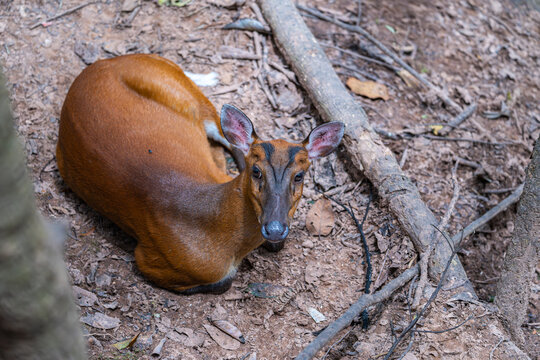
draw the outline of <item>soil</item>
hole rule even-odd
[[[54,154],[62,102],[72,81],[91,61],[131,53],[155,53],[168,58],[192,73],[218,72],[219,84],[201,89],[218,108],[230,102],[249,114],[260,137],[301,141],[320,120],[303,90],[272,67],[265,69],[278,106],[274,110],[257,80],[257,61],[223,58],[224,45],[254,53],[254,35],[248,31],[221,29],[238,18],[255,18],[250,1],[194,0],[185,6],[159,5],[157,1],[106,1],[93,3],[50,22],[44,20],[84,2],[72,0],[0,1],[0,62],[7,77],[17,129],[25,148],[39,209],[45,217],[70,224],[65,247],[65,260],[75,289],[78,293],[81,317],[88,320],[100,313],[119,320],[117,326],[84,325],[90,359],[147,359],[163,338],[162,359],[242,359],[255,352],[259,359],[291,359],[315,337],[313,333],[337,318],[363,293],[365,271],[364,254],[358,243],[357,229],[347,213],[334,204],[335,225],[329,236],[312,235],[306,228],[306,214],[321,196],[315,189],[330,191],[336,199],[349,204],[361,219],[371,196],[369,183],[359,175],[349,174],[335,154],[314,163],[306,179],[305,195],[299,207],[285,248],[276,254],[258,248],[244,260],[231,290],[222,295],[183,296],[158,288],[141,276],[132,258],[135,241],[90,208],[64,185],[56,167]],[[457,175],[462,191],[448,228],[453,234],[498,203],[522,182],[534,142],[540,133],[540,15],[532,6],[511,0],[414,1],[362,1],[360,25],[397,52],[433,83],[445,89],[463,108],[474,101],[479,107],[473,116],[451,132],[449,137],[488,141],[492,143],[511,142],[511,146],[459,141],[437,141],[421,136],[430,132],[430,126],[447,122],[454,115],[427,90],[406,85],[393,71],[326,46],[325,50],[341,78],[373,76],[388,87],[388,101],[356,97],[364,106],[374,127],[399,135],[394,139],[382,137],[400,160],[404,158],[404,171],[414,180],[423,198],[437,216],[443,217],[452,196],[451,170],[457,157],[476,162],[481,167],[459,166]],[[515,205],[464,241],[459,255],[481,301],[477,302],[451,301],[443,290],[418,328],[422,330],[444,330],[474,317],[455,330],[442,333],[417,333],[406,359],[519,359],[491,305],[505,252],[514,230]],[[406,286],[383,304],[370,310],[371,324],[367,331],[357,324],[339,334],[326,359],[375,358],[389,350],[394,332],[399,334],[409,321]],[[410,240],[375,193],[364,227],[373,260],[374,291],[417,261],[417,254]],[[367,40],[329,23],[307,17],[306,21],[320,42],[372,57],[376,56]],[[540,358],[539,317],[540,266],[536,267],[529,309],[529,326],[523,326],[527,342],[522,348],[533,359]],[[356,23],[358,2],[350,0],[300,2],[348,22]],[[230,320],[243,333],[246,343],[213,339],[207,330],[209,316]],[[269,61],[287,67],[270,36],[265,36]],[[140,334],[132,349],[118,350],[112,345]],[[502,102],[509,109],[503,116],[490,120],[483,113],[501,111]],[[310,315],[310,309],[317,309],[326,319],[317,324]],[[394,354],[398,357],[409,343],[407,339]]]

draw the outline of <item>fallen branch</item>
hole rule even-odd
[[[375,38],[368,32],[361,27],[344,23],[329,16],[323,14],[317,10],[301,5],[297,5],[298,9],[318,18],[332,23],[350,31],[358,33],[365,37],[406,70],[423,84],[435,93],[442,101],[453,109],[458,113],[462,112],[461,108],[458,104],[451,100],[445,92],[434,85],[423,77],[415,70],[396,55],[393,51],[389,49]]]
[[[477,103],[473,103],[453,119],[446,124],[444,128],[437,133],[441,136],[446,136],[453,129],[457,127],[461,124],[474,113],[477,107]]]
[[[490,210],[467,226],[464,230],[457,234],[451,239],[454,244],[459,241],[461,237],[465,238],[483,226],[500,213],[504,211],[511,205],[517,202],[519,199],[523,190],[523,184],[521,184],[514,192]]]
[[[437,224],[438,220],[422,200],[416,187],[400,168],[391,150],[386,147],[369,123],[363,109],[348,92],[334,71],[325,54],[297,11],[291,0],[259,0],[263,14],[273,31],[274,39],[291,66],[324,121],[341,121],[346,125],[343,143],[348,156],[346,166],[361,171],[377,189],[382,201],[387,204],[411,239],[417,251],[422,253],[428,247],[434,231],[430,224]],[[435,249],[430,273],[434,278],[438,278],[452,252],[445,245]],[[450,276],[458,283],[463,283],[466,291],[475,294],[459,259],[455,259],[450,269]]]
[[[414,277],[418,272],[418,267],[417,265],[405,271],[399,276],[391,281],[378,291],[373,294],[363,295],[341,316],[336,320],[325,328],[294,360],[307,360],[313,358],[317,352],[323,348],[335,335],[346,327],[350,325],[353,320],[364,310],[372,305],[388,299],[395,291],[404,285]]]
[[[39,26],[44,26],[49,22],[56,20],[64,16],[68,15],[85,7],[89,5],[97,3],[97,1],[91,1],[71,8],[61,13],[41,21],[35,23],[30,26],[29,29],[33,29]]]

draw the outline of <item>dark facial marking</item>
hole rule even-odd
[[[272,155],[273,155],[275,151],[275,147],[270,143],[264,142],[259,145],[264,149],[266,155],[266,159],[268,162],[273,172],[275,180],[277,181],[276,172],[272,163]]]
[[[288,148],[289,162],[289,163],[287,166],[291,163],[294,162],[295,157],[298,152],[304,148],[300,146],[292,146]]]
[[[274,146],[270,143],[267,143],[265,142],[260,144],[264,150],[266,155],[267,160],[270,164],[272,155],[275,151],[275,150]]]

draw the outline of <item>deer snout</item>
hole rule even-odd
[[[285,224],[278,221],[272,221],[268,223],[263,225],[261,230],[263,237],[271,242],[279,242],[285,239],[289,232],[289,227]]]

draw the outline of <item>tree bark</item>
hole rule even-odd
[[[8,94],[2,73],[0,68],[0,359],[86,359],[85,346],[64,263],[61,255],[58,237],[54,238],[52,227],[48,227],[35,208],[32,185],[27,176],[23,152],[17,138],[10,110]]]
[[[421,199],[416,187],[400,168],[393,154],[382,142],[369,123],[363,108],[353,99],[337,76],[326,56],[298,13],[293,3],[289,0],[259,0],[264,16],[272,28],[275,41],[295,72],[301,84],[305,88],[324,121],[340,121],[347,125],[343,142],[352,164],[356,169],[363,170],[364,175],[376,186],[380,195],[400,222],[402,227],[408,233],[418,252],[423,252],[435,236],[435,230],[432,225],[440,223]],[[430,268],[431,275],[436,279],[442,272],[452,251],[445,241],[440,241],[435,250]],[[465,290],[476,296],[474,291],[459,260],[455,259],[447,278],[455,283],[463,283]]]
[[[524,337],[521,328],[526,318],[533,275],[540,256],[540,136],[534,147],[531,161],[527,169],[523,192],[518,205],[514,231],[512,241],[508,247],[500,279],[497,285],[495,302],[499,309],[504,322],[514,341],[520,345],[524,345]]]

